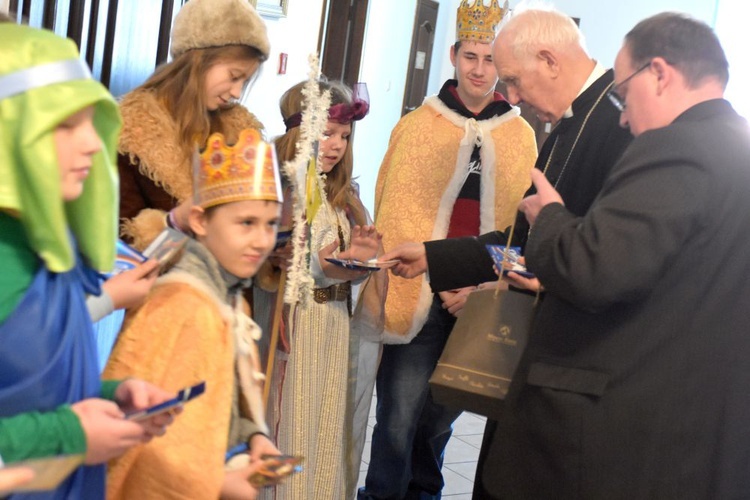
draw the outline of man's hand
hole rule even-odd
[[[527,197],[522,200],[519,205],[519,210],[524,213],[529,224],[533,226],[538,215],[544,206],[554,203],[559,203],[564,205],[562,198],[540,170],[534,168],[531,172],[532,181],[538,193]]]
[[[381,256],[381,261],[396,260],[401,261],[390,269],[394,275],[409,279],[413,278],[422,274],[427,271],[426,249],[424,244],[418,243],[405,243],[398,246]]]
[[[513,271],[510,271],[501,277],[503,281],[519,289],[524,289],[537,293],[535,292],[544,291],[538,278],[527,278]],[[518,262],[521,264],[525,265],[525,257],[519,257]],[[496,267],[495,268],[495,272],[500,276]]]

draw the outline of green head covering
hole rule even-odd
[[[75,259],[68,231],[72,231],[88,264],[98,270],[110,270],[113,266],[117,233],[118,181],[116,170],[116,148],[121,121],[116,102],[104,86],[92,79],[73,42],[48,31],[7,23],[0,23],[0,208],[20,218],[30,245],[52,272],[65,272],[73,267]],[[102,150],[96,154],[82,194],[78,199],[67,203],[62,200],[61,176],[54,139],[55,128],[70,116],[89,106],[95,107],[94,125],[102,142]]]

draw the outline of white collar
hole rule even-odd
[[[597,61],[592,71],[588,78],[578,93],[576,98],[580,96],[584,92],[595,82],[603,75],[606,73],[606,69]],[[572,103],[566,110],[563,115],[563,118],[569,118],[573,117]]]

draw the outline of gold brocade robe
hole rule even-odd
[[[105,376],[118,379],[130,376],[144,379],[170,392],[174,392],[203,380],[207,382],[205,393],[188,404],[163,436],[131,449],[121,457],[110,462],[107,479],[107,499],[218,499],[224,476],[224,456],[227,450],[235,387],[236,342],[232,330],[232,309],[221,301],[211,289],[186,273],[170,273],[157,282],[144,305],[128,317],[105,370]],[[253,418],[258,424],[258,431],[267,432],[260,408],[260,418]]]
[[[481,162],[480,233],[507,228],[514,220],[518,203],[530,184],[530,172],[534,165],[537,153],[534,133],[517,108],[487,120],[467,119],[449,108],[436,96],[426,98],[422,106],[402,118],[393,130],[388,148],[379,172],[375,195],[375,223],[383,237],[384,248],[388,250],[402,243],[442,239],[446,237],[454,204],[465,180],[474,145],[479,145]],[[385,309],[385,323],[384,342],[389,343],[409,343],[423,326],[432,300],[432,293],[424,277],[411,280],[397,279],[390,280]]]

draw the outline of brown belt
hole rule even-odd
[[[351,289],[351,284],[347,282],[330,286],[325,288],[319,288],[313,289],[313,297],[316,303],[324,304],[330,301],[345,301],[348,299]]]

